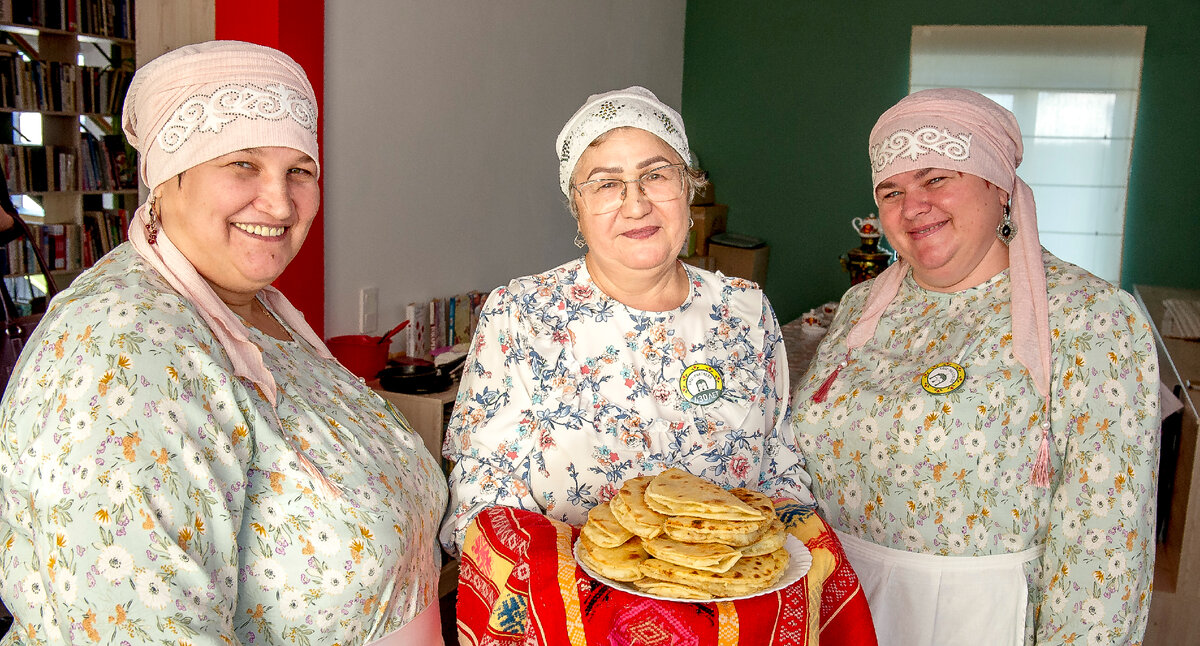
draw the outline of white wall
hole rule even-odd
[[[406,303],[478,289],[488,291],[514,277],[548,269],[581,253],[572,243],[576,230],[558,186],[554,137],[589,94],[638,84],[649,88],[667,103],[679,109],[682,81],[685,0],[329,0],[326,4],[326,44],[324,140],[326,287],[326,337],[358,332],[358,291],[367,285],[379,288],[379,325],[372,332],[380,332],[403,320]]]

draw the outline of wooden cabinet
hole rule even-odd
[[[1196,398],[1200,392],[1200,342],[1166,337],[1161,334],[1164,312],[1163,301],[1169,299],[1200,301],[1200,291],[1137,285],[1134,292],[1138,301],[1149,315],[1153,326],[1160,359],[1160,378],[1165,386],[1176,393],[1183,405],[1178,417],[1164,420],[1163,451],[1160,463],[1160,486],[1166,497],[1160,497],[1159,517],[1168,519],[1165,531],[1157,543],[1154,586],[1151,603],[1150,622],[1144,643],[1148,646],[1191,643],[1200,631],[1200,574],[1200,452]]]

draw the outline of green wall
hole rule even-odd
[[[866,152],[868,132],[879,115],[907,93],[911,28],[915,24],[1147,25],[1147,33],[1127,211],[1122,287],[1145,284],[1200,288],[1200,264],[1195,250],[1200,240],[1200,56],[1200,3],[1195,0],[1087,1],[1012,0],[994,3],[917,0],[901,3],[866,0],[855,2],[689,0],[687,4],[682,110],[691,144],[714,181],[718,202],[729,205],[729,230],[765,238],[772,245],[767,290],[782,323],[791,320],[808,308],[839,297],[850,284],[837,258],[859,243],[849,220],[874,212]]]

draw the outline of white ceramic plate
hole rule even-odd
[[[789,563],[782,577],[770,587],[748,595],[728,597],[719,597],[707,600],[680,599],[653,594],[637,589],[630,583],[614,581],[595,572],[578,558],[579,542],[577,541],[574,548],[575,560],[588,575],[606,585],[639,596],[670,601],[694,603],[705,603],[721,601],[731,601],[750,598],[778,591],[799,580],[808,572],[812,564],[812,555],[803,543],[793,535],[787,534],[784,547],[789,553]]]

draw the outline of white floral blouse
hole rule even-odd
[[[480,510],[493,505],[507,505],[540,512],[568,523],[581,524],[590,508],[610,498],[625,479],[676,466],[729,487],[744,486],[811,502],[787,417],[788,370],[778,322],[764,294],[755,284],[686,266],[692,289],[678,309],[662,312],[634,310],[605,295],[590,279],[585,262],[580,258],[542,274],[517,279],[493,292],[484,306],[447,432],[445,456],[456,463],[450,475],[451,501],[440,537],[449,552],[458,553],[466,525]],[[700,380],[719,376],[724,384],[719,398],[709,403],[695,393]]]
[[[1008,271],[975,288],[949,294],[923,290],[909,276],[882,318],[873,338],[851,355],[852,361],[835,379],[823,404],[810,399],[845,355],[845,335],[860,315],[871,283],[860,284],[845,294],[829,333],[794,396],[794,424],[822,513],[836,528],[885,547],[921,553],[965,556],[1013,553],[1044,543],[1044,557],[1025,566],[1030,595],[1025,643],[1122,644],[1139,642],[1147,621],[1153,572],[1159,415],[1157,353],[1144,315],[1128,294],[1045,251],[1053,350],[1050,462],[1052,473],[1049,491],[1030,482],[1042,435],[1039,425],[1043,400],[1013,354]],[[942,361],[962,365],[966,379],[958,389],[937,396],[922,389],[921,374]]]
[[[280,341],[250,330],[280,388],[275,411],[248,381],[233,377],[230,362],[197,312],[126,244],[114,251],[57,297],[23,354],[0,407],[0,594],[16,620],[5,644],[107,643],[221,645],[238,644],[363,644],[399,628],[436,599],[440,560],[435,534],[446,502],[446,487],[437,463],[400,416],[339,364],[321,358],[303,341]],[[286,437],[341,490],[329,496],[300,465]]]

